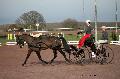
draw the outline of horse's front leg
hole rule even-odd
[[[48,64],[48,62],[44,61],[41,56],[39,51],[36,52],[36,53],[39,59],[40,60],[44,63]]]
[[[50,61],[50,65],[52,63],[57,56],[57,50],[53,50],[54,55],[53,59]]]
[[[24,66],[25,65],[28,59],[32,52],[32,50],[30,49],[28,49],[28,53],[26,58],[23,64],[21,65]]]

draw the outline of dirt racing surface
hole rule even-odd
[[[52,64],[47,64],[47,65],[42,63],[42,62],[38,60],[37,56],[34,51],[28,60],[26,65],[23,68],[22,64],[24,61],[27,54],[27,46],[26,46],[23,48],[22,49],[17,46],[1,46],[0,49],[0,79],[120,79],[120,46],[111,45],[111,46],[114,51],[114,59],[111,64],[104,64],[104,65],[93,63],[86,64],[82,65],[78,64],[70,64],[65,61],[62,55],[58,52],[58,56]],[[49,61],[53,56],[52,50],[48,49],[49,50],[42,51],[41,54],[43,59],[47,61]]]

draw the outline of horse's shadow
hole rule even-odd
[[[28,63],[30,64],[23,66],[26,67],[36,65],[49,66],[62,65],[67,65],[71,64],[65,61],[57,60],[58,61],[54,61],[54,62],[50,64],[51,63],[46,64],[40,61],[34,62]]]
[[[86,59],[81,63],[75,63],[73,62],[69,63],[65,61],[59,60],[57,60],[50,64],[46,64],[40,61],[34,62],[32,62],[24,66],[25,67],[31,66],[35,65],[33,66],[37,65],[46,66],[51,66],[64,65],[78,65],[82,66],[94,64],[98,64],[94,61],[96,60]]]
[[[94,63],[94,62],[88,59],[85,60],[81,63],[75,63],[73,62],[69,63],[63,60],[64,61],[60,60],[57,60],[50,64],[48,64],[50,63],[46,64],[40,61],[34,62],[29,63],[29,66],[36,65],[49,66],[62,65],[82,65],[80,66],[87,65],[93,63]]]

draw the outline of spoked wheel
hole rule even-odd
[[[103,54],[101,54],[101,49],[99,49],[97,50],[96,59],[96,63],[102,63],[103,59]]]
[[[114,57],[114,53],[112,49],[107,45],[101,45],[99,49],[98,48],[97,53],[96,60],[102,64],[107,63],[107,64],[112,62],[112,61]]]
[[[85,55],[84,51],[76,52],[75,50],[71,50],[70,60],[72,63],[76,63],[79,64],[83,62],[85,57]]]

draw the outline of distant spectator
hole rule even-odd
[[[102,26],[101,29],[102,27],[102,40],[108,40],[108,32],[105,30],[107,29],[106,26]]]

